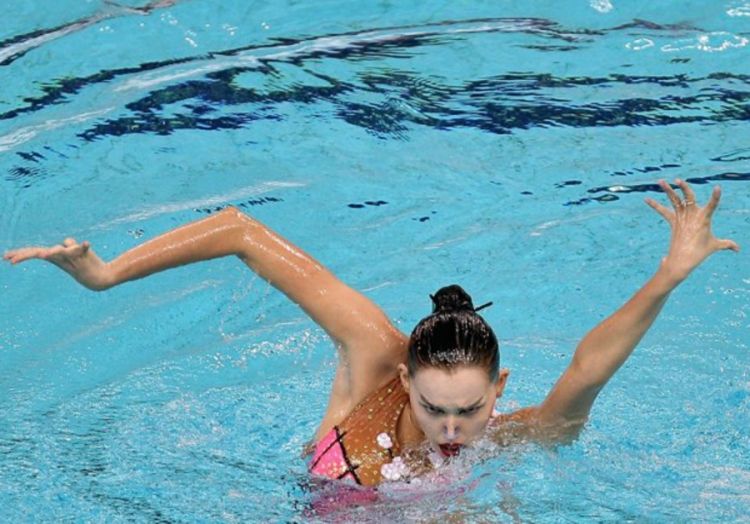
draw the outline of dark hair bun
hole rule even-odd
[[[454,284],[440,289],[433,295],[429,295],[433,303],[433,313],[447,312],[446,313],[462,311],[475,311],[471,297],[464,289],[459,286]]]
[[[449,371],[461,366],[477,366],[487,371],[492,383],[497,379],[499,366],[499,351],[497,339],[489,324],[475,312],[491,303],[475,308],[469,294],[456,284],[439,289],[434,295],[430,295],[433,303],[433,311],[416,325],[410,336],[407,355],[407,368],[412,378],[420,368],[433,367]]]

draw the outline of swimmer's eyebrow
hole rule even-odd
[[[478,400],[466,407],[461,407],[456,409],[455,411],[460,412],[464,412],[473,410],[478,408],[484,405],[484,397],[480,397]],[[451,411],[444,407],[433,404],[420,393],[420,399],[423,404],[430,408],[446,412]]]

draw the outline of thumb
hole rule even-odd
[[[717,239],[717,248],[720,250],[731,250],[735,252],[739,252],[740,248],[738,244],[732,240],[726,239]]]

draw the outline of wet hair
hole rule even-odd
[[[410,376],[414,376],[418,369],[428,366],[450,371],[460,366],[479,366],[487,371],[492,382],[497,378],[499,367],[499,351],[497,339],[492,329],[477,311],[492,303],[475,308],[469,294],[457,284],[440,288],[434,295],[429,295],[433,303],[433,313],[422,319],[413,330],[409,341],[407,365]]]

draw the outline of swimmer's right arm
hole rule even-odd
[[[26,247],[6,252],[3,258],[14,264],[33,259],[40,259],[53,263],[68,273],[82,285],[92,290],[102,291],[131,280],[136,280],[167,269],[199,261],[240,253],[238,222],[225,210],[208,218],[179,227],[129,250],[107,264],[96,255],[88,242],[78,243],[74,238],[67,238],[61,244],[49,247]]]
[[[395,354],[403,350],[404,335],[394,327],[381,309],[366,297],[343,283],[323,266],[303,251],[262,224],[232,207],[208,217],[179,227],[129,250],[107,263],[96,255],[88,242],[79,243],[69,237],[60,245],[49,247],[27,247],[7,252],[3,257],[14,264],[33,259],[42,259],[57,265],[87,288],[100,291],[168,269],[200,261],[232,255],[238,256],[255,272],[293,300],[344,349],[351,353],[350,363],[356,375],[373,374],[372,366],[387,366]]]

